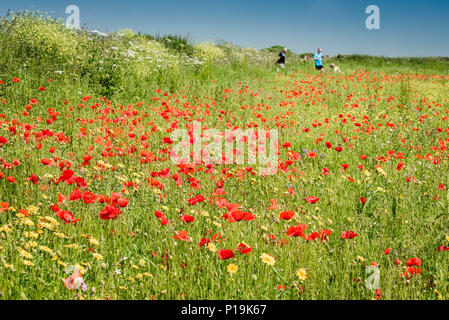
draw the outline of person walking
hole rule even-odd
[[[280,53],[276,62],[277,65],[282,69],[286,68],[285,67],[285,65],[286,55],[285,55],[288,50],[287,48],[284,48]]]
[[[322,61],[323,55],[322,50],[320,47],[314,55],[315,65],[316,70],[322,72],[323,68],[323,64]]]

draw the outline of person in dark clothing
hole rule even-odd
[[[286,55],[285,55],[288,50],[287,48],[284,48],[280,53],[276,62],[276,63],[281,69],[285,68],[285,65]]]

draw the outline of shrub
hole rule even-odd
[[[8,18],[3,19],[0,27],[2,35],[2,42],[7,46],[9,51],[14,55],[15,60],[22,61],[26,61],[31,60],[43,63],[62,64],[72,64],[77,60],[78,56],[77,48],[79,44],[76,32],[65,27],[62,20],[56,20],[49,17],[38,12],[23,11],[15,14],[14,13]]]
[[[199,43],[195,45],[195,47],[198,51],[197,52],[197,56],[202,59],[208,61],[216,61],[225,58],[225,52],[219,47],[213,43],[211,42],[202,42],[204,43]]]

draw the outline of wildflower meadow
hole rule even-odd
[[[319,72],[301,55],[287,52],[288,64],[280,71],[274,64],[281,47],[263,49],[241,48],[228,42],[194,44],[181,36],[152,36],[124,30],[107,34],[65,28],[64,23],[38,12],[21,11],[4,16],[0,22],[0,288],[0,299],[172,300],[213,299],[322,300],[326,299],[373,300],[440,300],[449,299],[449,104],[448,100],[449,60],[444,58],[386,58],[351,55],[330,56],[325,63],[335,62],[343,73]]]

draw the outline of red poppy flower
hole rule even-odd
[[[80,199],[81,199],[82,195],[81,191],[77,188],[71,193],[70,197],[69,195],[69,200],[72,201],[76,201]]]
[[[192,238],[188,236],[188,232],[186,231],[178,231],[176,235],[175,234],[174,239],[180,240],[182,241],[191,242],[192,240]]]
[[[73,177],[74,175],[74,171],[70,170],[67,170],[63,171],[63,172],[59,178],[60,181],[67,181]]]
[[[380,300],[381,296],[381,290],[380,289],[376,289],[376,299],[379,300]]]
[[[10,204],[6,202],[0,202],[0,213],[3,212],[7,211],[9,210],[9,206]]]
[[[49,159],[41,159],[41,163],[44,165],[48,166],[53,163],[53,161]]]
[[[314,204],[318,202],[321,199],[316,197],[311,196],[306,198],[306,202],[310,204]]]
[[[33,174],[30,174],[32,175],[28,178],[25,178],[26,181],[30,181],[34,184],[37,184],[38,180],[40,180],[40,178]]]
[[[19,209],[18,212],[23,215],[27,217],[31,215],[29,211],[25,209]]]
[[[292,211],[285,211],[280,214],[280,219],[285,220],[289,220],[293,218],[293,217],[296,213]]]
[[[297,226],[293,226],[288,229],[286,233],[288,237],[304,237],[303,231],[304,232],[307,228],[308,226],[304,224],[298,224]]]
[[[17,183],[14,177],[10,176],[9,175],[6,179],[7,181],[12,183],[17,184]]]
[[[406,277],[404,278],[409,279],[416,275],[417,275],[421,274],[422,270],[413,266],[409,267],[407,267],[405,272],[402,275],[401,273],[401,277]]]
[[[319,233],[317,232],[312,232],[314,233],[305,236],[304,239],[308,241],[313,241],[319,238]]]
[[[408,259],[406,264],[408,267],[413,266],[419,266],[417,267],[421,266],[422,262],[420,258],[410,258],[412,259]]]
[[[119,215],[123,213],[115,206],[113,205],[107,205],[100,213],[100,218],[103,220],[108,220],[112,219],[116,220]]]
[[[358,236],[358,234],[357,234],[352,231],[346,231],[341,233],[343,234],[341,235],[343,239],[352,239]]]
[[[110,204],[111,203],[111,199],[105,195],[98,195],[98,203],[106,203]]]
[[[197,201],[195,197],[193,198],[188,199],[188,203],[193,206],[194,205],[198,202]]]
[[[252,250],[253,248],[250,246],[245,245],[244,243],[240,243],[237,248],[238,251],[242,254],[249,254]]]
[[[218,253],[217,253],[220,259],[224,260],[229,259],[235,257],[235,255],[233,251],[228,249],[224,249],[226,250],[218,250]]]
[[[160,218],[161,225],[169,225],[170,223],[170,221],[166,218],[165,214],[159,211],[155,211],[155,215],[159,220]]]
[[[189,215],[183,215],[181,218],[182,222],[184,222],[189,223],[194,221],[194,217]]]
[[[93,193],[89,191],[84,191],[81,197],[84,203],[88,204],[95,203],[97,199],[97,196]]]
[[[231,223],[240,221],[245,220],[245,221],[249,221],[253,220],[256,216],[251,214],[251,213],[238,210],[237,208],[236,210],[232,210],[230,211],[226,214],[222,216],[222,217],[226,219]]]
[[[155,215],[157,218],[161,218],[166,215],[163,214],[165,213],[163,213],[159,211],[155,211]]]
[[[203,202],[205,199],[202,195],[198,195],[192,198],[188,199],[188,203],[191,205],[194,205],[199,202]]]
[[[160,219],[161,225],[168,225],[170,224],[170,220],[169,220],[165,217],[163,217]]]
[[[271,206],[266,209],[271,210],[276,210],[278,207],[277,200],[275,199],[270,199]]]
[[[67,211],[60,210],[56,212],[56,215],[66,223],[66,224],[73,223],[80,221],[80,219],[75,219],[74,215],[71,212]]]
[[[119,207],[124,208],[128,205],[129,201],[130,200],[122,197],[121,197],[117,199],[117,203]]]
[[[327,241],[330,236],[331,236],[332,232],[331,230],[324,229],[320,231],[319,236],[319,237],[321,241]]]
[[[208,245],[210,243],[210,239],[204,238],[202,238],[199,244],[199,248],[203,248],[203,247]]]

